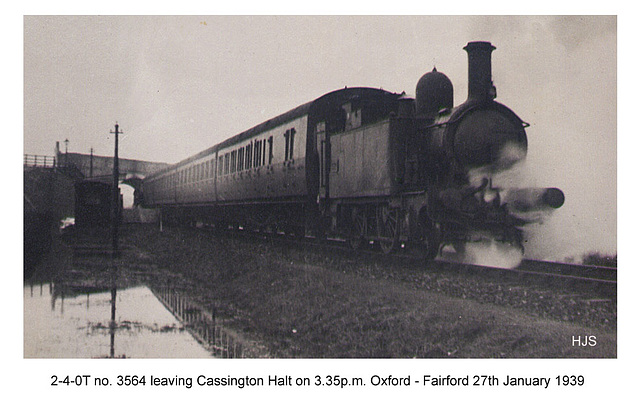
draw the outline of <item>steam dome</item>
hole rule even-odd
[[[449,78],[444,74],[437,71],[435,67],[432,71],[423,75],[418,82],[416,88],[416,107],[417,115],[422,116],[435,116],[442,108],[453,108],[453,85]]]

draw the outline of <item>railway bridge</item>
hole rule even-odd
[[[113,184],[113,157],[101,156],[71,152],[61,152],[57,143],[54,156],[30,155],[25,153],[23,162],[24,174],[24,187],[25,201],[30,202],[30,206],[38,209],[47,208],[49,200],[40,201],[36,198],[43,196],[37,194],[42,191],[42,184],[45,179],[49,186],[55,173],[57,181],[67,179],[70,183],[53,183],[54,186],[47,188],[46,192],[57,191],[66,191],[68,186],[72,186],[74,181],[91,180]],[[165,163],[119,158],[119,182],[129,185],[139,192],[144,177],[169,165]],[[64,196],[73,197],[73,193],[55,192]]]
[[[69,152],[60,152],[56,145],[56,153],[54,159],[59,167],[74,169],[85,179],[94,180],[109,183],[113,183],[113,157]],[[121,183],[129,184],[136,189],[140,188],[142,179],[146,176],[158,171],[170,165],[165,163],[119,158],[118,164]]]

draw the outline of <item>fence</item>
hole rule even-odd
[[[246,357],[244,347],[236,334],[220,325],[217,321],[215,314],[208,312],[200,306],[192,301],[186,296],[169,287],[158,287],[151,290],[156,296],[186,327],[192,335],[212,351],[216,357],[223,358],[242,358]]]
[[[56,168],[56,156],[37,155],[33,155],[25,154],[24,156],[23,163],[25,167]]]

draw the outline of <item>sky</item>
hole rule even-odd
[[[418,78],[435,67],[449,76],[454,85],[455,105],[463,103],[467,94],[467,55],[462,48],[470,41],[483,40],[493,42],[493,78],[499,101],[510,107],[528,124],[529,151],[527,161],[509,181],[526,186],[554,186],[564,190],[567,203],[542,225],[533,227],[527,256],[558,260],[577,258],[589,251],[616,254],[617,250],[617,18],[613,16],[183,16],[25,16],[24,21],[24,154],[53,155],[56,141],[69,140],[68,151],[86,153],[93,147],[95,155],[113,155],[112,131],[116,120],[124,132],[119,145],[120,157],[174,163],[264,121],[333,90],[349,86],[369,86],[414,95]]]

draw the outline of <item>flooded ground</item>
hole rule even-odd
[[[192,336],[181,323],[156,297],[148,287],[142,286],[114,290],[92,286],[73,285],[59,285],[50,282],[39,284],[24,284],[24,358],[33,358],[202,358],[213,357],[211,353]],[[115,314],[112,313],[112,301],[115,295]]]

